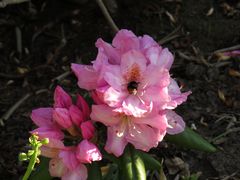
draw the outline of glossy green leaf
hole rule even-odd
[[[36,170],[34,171],[33,172],[29,179],[32,180],[50,180],[53,178],[50,175],[48,170],[49,166],[49,159],[44,157],[41,157],[40,160],[40,165],[39,163],[36,167]]]
[[[120,168],[121,178],[123,180],[146,180],[146,172],[143,160],[142,159],[137,152],[132,146],[129,146],[125,148],[125,151],[122,157],[121,158],[121,164],[122,164]]]
[[[102,178],[101,170],[98,162],[93,162],[89,165],[88,166],[88,180],[101,180]]]
[[[189,128],[187,126],[183,132],[179,134],[173,135],[167,135],[166,138],[167,141],[175,144],[181,147],[186,148],[194,149],[207,152],[215,152],[216,150],[217,149],[206,140],[198,134]]]
[[[158,161],[153,157],[149,154],[138,150],[137,153],[140,156],[144,163],[146,169],[149,170],[155,170],[159,171],[161,169],[161,165],[159,161]]]

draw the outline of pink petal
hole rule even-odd
[[[68,170],[67,171],[67,167],[64,164],[60,158],[53,158],[55,159],[51,159],[49,163],[49,171],[51,176],[54,177],[61,177],[65,174],[66,174]]]
[[[154,87],[150,87],[146,89],[145,90],[145,91],[143,95],[142,94],[141,98],[144,102],[149,104],[152,103],[153,103],[153,106],[156,107],[156,105],[159,109],[166,108],[166,105],[170,100],[168,93],[167,87],[165,88]]]
[[[225,57],[226,56],[235,57],[239,57],[240,55],[240,50],[234,50],[232,51],[228,51],[223,53]]]
[[[66,149],[66,148],[63,143],[62,138],[61,140],[59,139],[49,138],[49,143],[46,145],[45,146],[50,148],[54,148],[62,150]]]
[[[125,136],[126,127],[121,127],[111,126],[113,127],[108,127],[107,137],[107,141],[105,146],[105,150],[109,153],[111,153],[118,157],[122,155],[126,145],[127,145],[128,142],[126,141]]]
[[[105,67],[105,71],[104,78],[106,82],[116,90],[122,91],[120,90],[124,88],[123,87],[126,82],[123,77],[121,71],[120,67],[117,65],[110,65]]]
[[[124,113],[127,115],[133,115],[135,117],[142,117],[145,113],[150,112],[152,107],[151,104],[148,105],[143,102],[139,99],[140,98],[134,95],[129,95],[123,102],[122,106],[123,108]]]
[[[71,171],[75,169],[79,164],[79,162],[76,156],[76,148],[71,148],[73,149],[69,150],[60,151],[59,156],[62,160],[66,167]]]
[[[69,109],[69,113],[72,121],[77,127],[80,127],[80,125],[84,120],[83,114],[82,111],[80,111],[78,107],[74,105],[71,105]]]
[[[165,115],[164,114],[152,113],[144,117],[138,118],[136,118],[132,117],[131,120],[134,124],[141,124],[150,126],[159,130],[162,132],[165,132],[167,127],[167,120]]]
[[[114,38],[112,43],[114,47],[115,47],[120,50],[121,53],[124,53],[130,50],[136,49],[134,50],[139,50],[139,45],[140,47],[139,40],[134,33],[128,30],[123,29],[118,32]]]
[[[132,50],[122,55],[121,62],[121,70],[122,74],[128,82],[135,81],[140,81],[141,78],[146,69],[146,65],[147,61],[146,59],[140,51]]]
[[[73,171],[69,171],[62,176],[62,180],[87,180],[88,175],[87,170],[87,169],[83,164],[79,164],[77,168],[76,167]]]
[[[88,118],[90,114],[90,110],[89,106],[85,100],[84,100],[82,96],[78,95],[77,94],[77,99],[76,104],[82,112],[85,119],[87,119]]]
[[[129,93],[124,91],[118,91],[111,87],[107,88],[103,95],[103,101],[107,104],[112,107],[117,107],[121,106],[123,100],[127,97]]]
[[[40,148],[41,152],[41,156],[47,157],[50,158],[57,158],[59,153],[60,149],[56,148],[52,148],[45,146],[41,146]]]
[[[77,157],[80,162],[85,163],[91,163],[93,161],[100,161],[102,158],[102,156],[100,152],[96,146],[87,140],[84,140],[78,145],[77,150]]]
[[[91,121],[86,121],[82,123],[81,126],[81,132],[84,139],[91,139],[94,135],[95,129]]]
[[[159,130],[150,127],[146,125],[138,124],[133,124],[129,125],[129,131],[126,137],[127,141],[132,144],[133,144],[136,149],[140,149],[144,151],[148,151],[152,148],[157,146],[160,138],[161,140],[165,134],[166,133],[161,134],[160,135]],[[162,137],[159,137],[160,136]]]
[[[93,105],[92,108],[92,112],[90,116],[92,120],[101,122],[102,123],[107,126],[111,126],[117,124],[120,120],[119,115],[118,117],[118,113],[114,112],[113,109],[106,105]]]
[[[183,132],[185,128],[185,123],[182,118],[182,117],[178,115],[173,111],[169,110],[168,112],[167,110],[167,114],[166,118],[167,116],[168,125],[169,125],[167,129],[167,133],[170,134],[177,134]]]
[[[55,108],[53,111],[53,120],[57,122],[60,126],[66,129],[71,127],[73,125],[71,119],[70,115],[68,110],[64,108]]]
[[[59,129],[55,127],[40,127],[30,132],[33,134],[37,134],[38,135],[40,139],[49,138],[59,139],[63,139],[64,135],[62,131]]]
[[[172,65],[173,61],[173,56],[171,52],[166,48],[165,47],[162,51],[162,49],[156,46],[149,48],[146,53],[146,57],[150,60],[150,63],[169,70]]]
[[[144,73],[143,79],[142,80],[140,84],[140,87],[147,87],[152,86],[165,87],[169,85],[170,83],[170,75],[168,70],[166,69],[159,68],[158,66],[154,65],[149,65]]]
[[[103,94],[98,92],[96,89],[95,91],[91,91],[90,93],[91,97],[93,100],[95,104],[99,105],[100,104],[104,104],[103,98]]]
[[[88,65],[72,64],[71,67],[72,70],[77,77],[78,79],[78,86],[81,88],[88,90],[92,90],[96,88],[97,87],[98,79],[98,72],[95,71],[92,66]]]
[[[171,79],[171,82],[169,86],[168,87],[168,91],[171,98],[171,100],[168,104],[168,108],[171,109],[173,109],[187,100],[188,95],[192,94],[191,93],[191,91],[185,92],[186,93],[181,93],[180,89],[179,87],[174,79]]]
[[[144,36],[139,38],[140,42],[140,49],[144,50],[145,49],[149,48],[153,46],[157,46],[158,48],[162,48],[160,47],[159,46],[157,42],[153,40],[153,38],[148,35],[144,35]]]
[[[59,86],[57,86],[54,93],[54,108],[69,108],[71,106],[72,102],[72,100],[70,96]]]
[[[36,125],[40,127],[45,126],[49,127],[54,125],[52,118],[52,112],[53,108],[40,108],[33,110],[31,114],[31,118]]]
[[[98,51],[98,53],[95,61],[92,61],[93,65],[93,68],[98,72],[100,72],[104,66],[109,65],[108,60],[108,58],[104,52],[105,51],[101,48],[99,48]]]
[[[109,44],[104,41],[100,38],[101,39],[98,39],[96,43],[96,47],[100,48],[98,49],[103,49],[104,52],[108,58],[108,61],[112,64],[120,64],[120,53],[114,48]]]
[[[59,151],[61,150],[65,150],[69,148],[67,147],[65,147],[62,140],[51,138],[49,138],[49,143],[45,145],[41,146],[41,155],[46,157],[53,158],[58,157]]]

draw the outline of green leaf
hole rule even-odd
[[[49,170],[49,159],[44,157],[41,157],[40,160],[40,164],[37,166],[35,171],[33,171],[29,179],[32,180],[51,180],[52,178],[49,173],[48,168]]]
[[[88,165],[88,180],[101,180],[102,178],[101,170],[99,166],[99,163],[97,162],[92,162],[92,164],[90,165]]]
[[[198,134],[189,128],[187,126],[183,132],[179,134],[173,135],[167,135],[166,138],[167,141],[175,144],[181,147],[186,148],[194,149],[207,152],[215,152],[216,150],[216,148]]]
[[[159,171],[161,169],[161,165],[159,161],[158,161],[153,157],[149,154],[138,150],[137,153],[140,156],[144,163],[146,169],[149,170],[155,170]]]
[[[146,180],[146,172],[143,160],[142,159],[137,152],[133,147],[129,145],[125,149],[125,151],[121,158],[122,161],[121,162],[122,165],[120,167],[120,173],[122,177],[121,179],[126,180]]]

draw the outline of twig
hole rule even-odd
[[[10,117],[19,106],[23,103],[30,97],[35,94],[37,95],[45,92],[49,92],[48,91],[47,89],[41,89],[39,90],[34,93],[28,93],[25,95],[19,100],[11,107],[10,108],[0,119],[0,125],[3,126],[4,126],[4,122],[2,121],[8,120]]]
[[[4,8],[8,5],[18,4],[30,1],[28,0],[2,0],[0,3],[0,8]]]
[[[179,51],[177,51],[177,54],[182,58],[189,61],[193,61],[199,64],[203,64],[208,67],[212,66],[212,64],[210,64],[207,62],[206,61],[203,57],[197,58],[198,57],[188,56],[187,55]]]
[[[56,83],[62,80],[71,74],[72,74],[71,71],[66,71],[66,72],[56,77],[51,80],[52,82],[49,87],[49,89],[52,89]]]
[[[20,28],[18,27],[15,28],[16,38],[16,45],[17,51],[21,56],[22,52],[22,33]]]
[[[108,22],[114,33],[116,33],[120,30],[119,29],[113,20],[104,4],[102,1],[103,0],[96,0],[97,3],[105,17]]]
[[[181,26],[179,26],[170,33],[166,36],[157,42],[160,44],[163,44],[168,42],[176,38],[180,37],[180,35],[176,34],[181,28]]]
[[[235,128],[229,129],[227,131],[223,133],[212,139],[212,142],[214,142],[220,138],[225,136],[231,133],[240,131],[240,127]]]
[[[66,72],[52,79],[52,83],[54,81],[60,81],[65,78],[72,73],[70,71],[66,71]]]
[[[157,42],[161,45],[171,41],[172,40],[177,38],[181,36],[182,35],[175,34],[177,35],[173,35],[169,37],[166,37],[162,39],[159,41]]]
[[[235,50],[240,49],[240,44],[230,47],[217,50],[214,51],[213,54],[225,52],[227,51],[231,51]]]

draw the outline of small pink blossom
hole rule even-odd
[[[189,93],[181,93],[175,81],[169,76],[169,70],[173,62],[173,56],[167,48],[163,48],[156,43],[150,36],[146,35],[139,37],[135,36],[131,31],[125,30],[120,30],[113,39],[112,45],[105,42],[101,39],[97,40],[96,45],[98,49],[98,54],[96,60],[92,62],[92,65],[86,65],[72,64],[72,70],[78,78],[78,83],[79,87],[88,90],[94,90],[92,95],[97,104],[103,103],[115,109],[115,111],[123,113],[130,116],[140,117],[156,108],[159,110],[172,109],[186,100]]]
[[[84,164],[87,163],[91,163],[92,161],[96,161],[101,160],[102,156],[98,149],[94,144],[89,141],[94,135],[95,129],[91,120],[90,119],[90,110],[85,100],[78,94],[76,104],[73,104],[71,97],[59,86],[55,89],[54,98],[54,107],[44,108],[40,108],[32,111],[31,117],[33,122],[39,127],[30,133],[34,133],[38,135],[40,139],[49,138],[49,143],[41,147],[41,155],[51,158],[49,165],[49,169],[51,176],[60,177],[64,180],[72,180],[87,179],[87,169]],[[65,137],[64,131],[70,133],[70,137],[74,139],[78,138],[79,144],[75,146],[65,146],[63,142]]]

